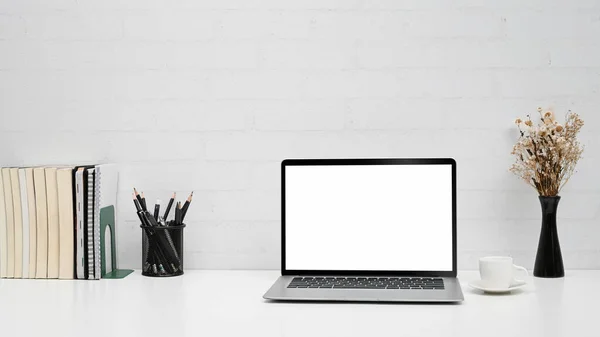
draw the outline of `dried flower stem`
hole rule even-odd
[[[536,189],[541,196],[556,196],[570,179],[580,158],[584,148],[577,139],[577,135],[584,123],[577,113],[568,112],[564,126],[555,121],[554,113],[548,111],[542,114],[542,109],[538,108],[540,119],[538,125],[534,124],[529,114],[526,121],[519,119],[515,121],[520,132],[520,136],[512,151],[516,159],[510,170],[522,179],[529,185]]]

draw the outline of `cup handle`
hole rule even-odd
[[[513,265],[513,267],[515,270],[524,272],[526,277],[529,277],[529,273],[528,273],[527,269],[521,266]],[[512,282],[516,285],[524,284],[527,282],[523,279],[520,279],[514,278]]]

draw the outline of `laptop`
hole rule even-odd
[[[287,159],[281,163],[282,191],[281,276],[263,297],[270,300],[315,301],[420,302],[460,302],[464,299],[457,275],[456,202],[456,162],[452,159]]]

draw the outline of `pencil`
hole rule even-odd
[[[142,209],[139,202],[136,198],[135,194],[132,194],[132,196],[134,203],[135,206],[137,211],[139,212],[143,210]]]
[[[140,195],[137,191],[135,187],[134,188],[134,194],[142,208],[142,210],[147,210],[145,206],[145,202],[144,201]]]
[[[144,192],[141,193],[141,198],[142,202],[141,204],[145,212],[146,210],[147,212],[147,207],[146,200],[144,194]]]
[[[180,219],[183,224],[184,219],[190,204],[192,200],[193,194],[193,190],[190,195],[187,199],[183,206],[181,214],[181,219]]]
[[[173,204],[174,200],[176,196],[176,193],[174,192],[168,204],[164,214],[163,219],[167,220],[167,217]]]

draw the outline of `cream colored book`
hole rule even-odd
[[[37,229],[35,191],[33,173],[33,168],[26,168],[25,171],[26,182],[27,198],[28,211],[29,215],[29,253],[28,270],[29,278],[35,278],[36,274],[37,248]]]
[[[73,194],[73,170],[70,168],[57,169],[58,202],[59,214],[59,279],[74,279],[74,230],[75,226],[74,219]]]
[[[45,168],[46,184],[46,191],[48,219],[48,262],[47,269],[48,267],[47,279],[54,279],[58,278],[59,270],[59,248],[60,244],[59,221],[58,191],[57,178],[57,168]]]
[[[11,184],[13,200],[14,231],[14,252],[15,256],[14,269],[14,278],[22,278],[23,274],[23,230],[22,213],[20,189],[19,177],[18,172],[19,168],[11,168],[10,170]]]
[[[30,235],[29,231],[30,227],[29,222],[28,199],[26,176],[25,169],[23,168],[18,169],[18,174],[20,193],[20,199],[22,219],[22,278],[26,279],[29,278],[29,251]]]
[[[36,251],[36,273],[35,277],[38,279],[43,279],[47,278],[48,254],[48,219],[46,195],[46,189],[45,168],[33,168],[34,178],[35,195],[36,207],[37,238],[36,242],[37,246]]]
[[[6,278],[13,278],[15,269],[15,252],[14,219],[13,214],[14,214],[11,182],[10,175],[10,168],[2,168],[2,174],[4,195],[5,207],[7,234],[7,263]]]
[[[7,239],[6,214],[4,198],[4,186],[2,176],[2,170],[0,167],[0,278],[7,278],[7,266],[8,260],[7,255],[8,251],[7,246]]]

